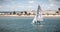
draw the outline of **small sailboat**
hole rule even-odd
[[[37,10],[36,15],[32,22],[34,24],[42,24],[39,22],[43,21],[42,11],[40,5],[38,5],[38,9]]]

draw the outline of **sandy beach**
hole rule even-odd
[[[6,16],[18,17],[35,17],[35,15],[19,15],[21,16],[17,15],[0,15],[1,18],[1,16],[5,16],[8,17]],[[43,17],[60,17],[60,15],[43,15]]]

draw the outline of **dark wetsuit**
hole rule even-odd
[[[40,23],[40,21],[37,21],[37,23]]]
[[[38,22],[35,22],[35,24],[41,24],[40,21],[36,21]]]

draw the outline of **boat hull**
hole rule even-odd
[[[33,25],[34,24],[39,25],[42,25],[43,21],[34,21]]]

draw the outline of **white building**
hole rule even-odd
[[[48,15],[56,14],[56,11],[48,10],[46,11],[41,12],[44,14],[48,14],[46,15],[50,14]]]

